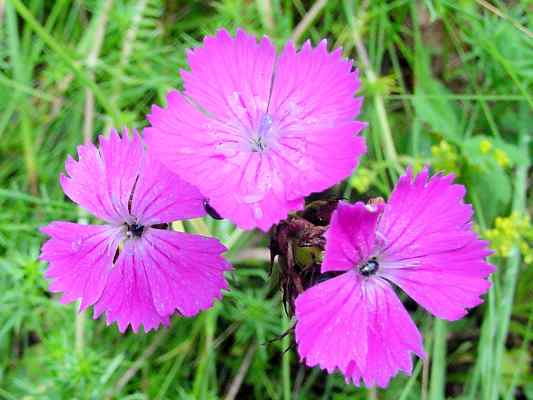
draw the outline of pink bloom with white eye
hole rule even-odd
[[[309,367],[317,365],[329,372],[338,370],[357,386],[363,381],[365,385],[385,387],[391,378],[401,370],[410,375],[412,368],[411,351],[423,359],[425,355],[421,335],[397,296],[391,284],[397,285],[409,296],[436,317],[454,321],[465,316],[467,308],[475,307],[483,301],[479,298],[491,287],[487,278],[494,269],[485,259],[491,253],[486,242],[479,240],[471,225],[472,207],[464,203],[465,187],[453,183],[453,176],[436,175],[430,178],[426,168],[417,177],[413,178],[410,170],[400,179],[387,204],[366,205],[360,202],[352,204],[341,202],[333,215],[326,237],[326,247],[321,272],[339,271],[340,275],[318,284],[303,292],[296,300],[296,338],[299,354]]]
[[[171,170],[199,188],[219,214],[244,229],[259,228],[266,231],[274,224],[287,217],[289,211],[303,209],[305,196],[328,188],[350,175],[366,148],[363,138],[357,135],[367,124],[355,120],[363,100],[354,96],[360,85],[357,71],[352,71],[352,62],[342,58],[341,48],[329,53],[325,39],[314,49],[308,40],[298,52],[290,41],[278,55],[269,38],[263,37],[258,44],[256,38],[239,29],[233,38],[223,28],[213,37],[205,37],[203,47],[190,50],[187,56],[191,71],[180,71],[184,81],[184,94],[174,90],[168,94],[166,109],[154,106],[148,118],[152,126],[144,130],[148,146]]]
[[[209,237],[167,230],[166,225],[173,221],[204,216],[203,197],[197,189],[176,176],[144,150],[144,145],[136,132],[130,140],[127,131],[120,137],[114,130],[108,138],[99,136],[99,148],[91,144],[78,146],[79,161],[69,157],[66,163],[66,175],[60,176],[63,191],[75,202],[106,223],[101,225],[84,225],[56,220],[41,230],[51,237],[42,247],[41,259],[50,262],[45,276],[51,281],[50,291],[63,293],[62,304],[81,299],[80,311],[94,304],[94,319],[105,312],[108,325],[115,322],[123,333],[130,324],[135,333],[142,324],[146,333],[162,324],[168,326],[172,315],[177,312],[185,316],[192,316],[212,305],[214,300],[222,297],[222,290],[228,287],[223,273],[231,268],[221,255],[226,249],[218,240]]]

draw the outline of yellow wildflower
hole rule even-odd
[[[357,170],[356,174],[351,177],[349,181],[350,185],[356,189],[359,193],[363,193],[367,191],[370,187],[374,178],[374,174],[368,169],[360,166]]]
[[[506,152],[500,149],[496,149],[494,153],[494,158],[499,165],[503,168],[507,168],[510,164],[510,160]]]
[[[509,217],[497,217],[493,229],[489,229],[483,232],[483,236],[491,242],[491,247],[499,257],[506,257],[510,256],[513,249],[516,246],[520,252],[525,263],[529,264],[533,262],[533,252],[529,244],[533,238],[533,228],[530,223],[530,219],[527,215],[523,215],[513,212]]]
[[[444,140],[443,140],[437,145],[431,146],[431,150],[433,158],[433,165],[436,170],[447,172],[451,172],[459,176],[460,174],[460,156],[457,151],[456,148]]]
[[[490,151],[492,147],[492,143],[489,140],[485,139],[480,142],[480,149],[483,154],[488,154]]]

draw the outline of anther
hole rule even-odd
[[[379,264],[376,258],[374,256],[359,267],[359,271],[362,275],[366,277],[370,276],[374,274],[378,271],[379,267]]]

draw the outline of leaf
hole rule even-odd
[[[484,163],[468,163],[468,173],[470,185],[469,186],[473,191],[479,202],[480,207],[486,224],[491,225],[495,217],[504,213],[510,204],[512,189],[510,178],[500,166],[492,159],[486,159]]]
[[[521,149],[516,145],[497,138],[496,138],[479,135],[465,140],[462,148],[465,156],[471,164],[485,163],[489,159],[494,159],[493,155],[495,150],[502,150],[507,154],[511,166],[520,165],[524,165],[528,163],[528,158],[526,153],[527,149]],[[483,143],[490,143],[490,148],[483,153]]]
[[[430,126],[434,132],[440,135],[449,141],[460,144],[462,135],[457,113],[452,102],[446,98],[451,92],[443,85],[438,81],[427,75],[423,79],[419,79],[415,89],[415,96],[413,102],[417,118]]]

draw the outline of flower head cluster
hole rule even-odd
[[[170,317],[176,313],[186,316],[191,316],[209,307],[227,286],[223,273],[231,267],[220,254],[226,250],[216,239],[168,230],[168,224],[173,221],[204,216],[203,197],[198,190],[173,174],[146,152],[140,137],[135,132],[131,140],[126,132],[121,136],[112,131],[110,138],[100,137],[100,146],[84,145],[78,148],[79,161],[69,158],[66,163],[66,175],[61,176],[62,189],[72,200],[105,223],[100,225],[84,225],[57,220],[41,230],[52,238],[43,245],[41,259],[50,262],[46,275],[52,282],[49,290],[63,293],[61,301],[66,303],[81,299],[80,310],[94,305],[94,318],[106,313],[108,325],[116,321],[122,333],[130,324],[135,332],[143,324],[145,332],[169,323]]]
[[[525,263],[529,264],[533,263],[533,251],[530,244],[533,240],[533,228],[528,215],[522,215],[514,212],[507,217],[496,217],[494,227],[483,232],[483,236],[491,242],[491,246],[495,251],[496,255],[503,257],[510,257],[513,247],[516,245],[522,254]]]
[[[265,37],[257,44],[256,38],[239,29],[233,38],[223,29],[213,37],[206,36],[203,47],[190,51],[187,57],[191,71],[181,71],[185,89],[183,93],[174,90],[167,96],[167,108],[154,107],[148,118],[152,125],[144,131],[150,148],[172,171],[197,187],[221,216],[246,229],[258,227],[264,231],[286,217],[289,211],[303,209],[305,196],[328,188],[350,175],[357,164],[360,155],[366,151],[364,140],[356,134],[367,125],[354,119],[360,111],[362,99],[353,96],[360,86],[357,72],[352,70],[352,62],[342,58],[340,48],[329,54],[325,40],[314,49],[308,41],[299,52],[290,41],[278,55],[269,39]]]
[[[63,189],[70,198],[106,224],[100,225],[81,225],[68,222],[54,222],[41,230],[52,238],[43,246],[41,258],[49,262],[47,276],[52,282],[50,290],[63,293],[62,302],[81,300],[81,310],[93,304],[96,317],[105,312],[109,323],[117,321],[121,332],[130,324],[135,332],[142,324],[147,331],[167,322],[174,312],[189,316],[208,307],[226,285],[223,274],[230,266],[220,255],[225,249],[217,240],[167,230],[173,220],[203,216],[206,210],[212,215],[226,217],[242,227],[267,229],[285,217],[290,210],[302,209],[306,194],[326,189],[351,174],[365,148],[363,139],[357,134],[366,124],[355,120],[363,99],[353,97],[360,84],[351,62],[343,59],[339,49],[329,54],[325,40],[315,49],[307,42],[299,52],[289,42],[279,56],[266,36],[260,42],[240,29],[233,38],[223,29],[214,37],[206,37],[203,47],[190,51],[188,58],[191,72],[182,71],[185,87],[184,94],[174,91],[169,94],[167,108],[154,107],[149,117],[152,127],[145,130],[148,153],[137,133],[130,141],[127,134],[100,138],[100,149],[92,145],[79,146],[79,162],[69,158],[66,164],[67,176],[60,177]]]
[[[121,333],[131,326],[136,333],[141,325],[148,331],[168,324],[172,315],[192,316],[211,306],[228,286],[223,274],[232,267],[221,255],[226,249],[217,239],[169,230],[172,221],[211,215],[229,219],[241,228],[267,230],[296,210],[302,210],[306,195],[325,190],[351,175],[366,147],[359,133],[367,124],[356,120],[363,100],[354,96],[361,84],[351,62],[342,58],[340,48],[330,53],[324,40],[315,48],[307,41],[299,51],[289,42],[278,55],[268,37],[258,41],[240,29],[234,38],[222,29],[213,37],[206,37],[202,46],[187,53],[190,71],[181,71],[185,91],[170,91],[165,108],[154,106],[148,118],[151,124],[144,132],[147,149],[138,133],[99,137],[99,148],[91,144],[78,147],[78,160],[69,157],[60,183],[67,196],[104,223],[90,226],[57,220],[41,230],[51,238],[42,247],[41,259],[50,263],[46,273],[52,292],[63,292],[62,303],[80,300],[80,310],[93,306],[95,319],[105,313],[108,324],[116,322]],[[469,308],[478,305],[490,285],[487,278],[494,268],[485,261],[490,251],[472,230],[472,207],[464,203],[465,187],[453,183],[453,176],[430,176],[427,168],[413,178],[411,170],[401,177],[388,202],[374,201],[369,204],[325,201],[325,213],[316,212],[318,228],[310,221],[296,218],[283,226],[284,238],[276,244],[290,243],[290,255],[307,261],[307,270],[321,276],[304,287],[291,270],[287,282],[301,292],[295,300],[296,340],[300,356],[309,365],[342,372],[352,383],[385,386],[399,370],[410,373],[412,366],[411,353],[424,357],[422,337],[395,292],[393,284],[438,318],[453,320],[463,317]],[[433,157],[446,161],[445,168],[454,171],[459,158],[445,141],[433,149]],[[360,192],[367,189],[374,173],[365,169],[351,180]],[[298,230],[308,252],[294,252],[288,236]]]
[[[413,178],[410,171],[400,179],[388,202],[366,205],[360,202],[353,204],[341,202],[334,213],[326,237],[326,249],[321,271],[325,273],[334,271],[342,273],[303,292],[296,300],[296,339],[300,356],[310,366],[318,365],[329,371],[340,370],[348,380],[357,385],[362,381],[369,386],[377,385],[384,387],[399,370],[410,373],[412,366],[410,352],[425,358],[421,335],[401,303],[391,284],[396,285],[423,307],[437,317],[453,320],[463,317],[468,309],[482,303],[480,297],[490,286],[487,278],[494,268],[484,260],[490,253],[486,242],[479,240],[471,225],[472,207],[463,203],[465,187],[452,183],[453,176],[436,176],[429,178],[428,170],[424,169],[419,175]]]
[[[460,155],[456,148],[445,140],[441,140],[439,144],[431,147],[432,159],[432,164],[437,170],[444,171],[455,174],[457,176],[459,176],[462,168],[461,164],[462,160]]]

